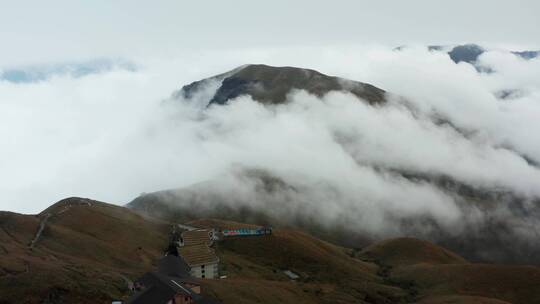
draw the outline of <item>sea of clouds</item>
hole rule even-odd
[[[249,49],[179,55],[173,58],[134,58],[138,69],[127,69],[121,66],[80,76],[58,73],[34,82],[20,83],[0,80],[0,209],[26,213],[39,212],[55,201],[68,196],[83,196],[123,205],[143,192],[188,187],[205,182],[212,186],[199,191],[222,195],[231,204],[250,204],[267,208],[269,203],[287,201],[289,208],[271,211],[283,216],[297,212],[309,213],[325,222],[347,221],[371,233],[398,234],[399,226],[388,224],[397,219],[426,216],[436,219],[438,226],[451,227],[460,222],[482,220],[483,213],[474,209],[464,211],[461,200],[438,185],[426,181],[406,179],[402,173],[426,176],[444,176],[477,189],[510,193],[532,203],[540,197],[540,141],[537,134],[540,129],[540,59],[525,60],[503,51],[490,51],[481,56],[478,64],[491,67],[494,73],[480,73],[468,63],[455,64],[445,53],[414,47],[398,51],[382,47],[303,48]],[[266,107],[243,95],[224,106],[205,107],[220,83],[211,82],[191,100],[170,99],[172,92],[191,82],[227,71],[246,63],[260,63],[310,68],[328,74],[373,84],[391,93],[386,106],[371,106],[346,93],[333,92],[321,98],[299,91],[290,92],[288,104]],[[255,181],[240,172],[247,168],[264,170],[286,182],[293,190],[261,197]],[[500,91],[512,91],[511,98],[498,98]],[[538,225],[534,222],[531,229],[536,231]]]

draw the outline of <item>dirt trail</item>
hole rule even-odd
[[[29,245],[30,249],[33,249],[35,245],[39,240],[47,222],[51,215],[49,212],[45,217],[41,220],[39,228],[34,238]]]

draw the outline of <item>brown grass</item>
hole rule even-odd
[[[540,268],[531,266],[511,266],[491,265],[473,264],[437,265],[420,264],[416,265],[399,267],[392,271],[391,276],[393,280],[404,282],[414,282],[424,295],[465,295],[492,298],[516,304],[540,303]]]
[[[351,257],[348,250],[317,239],[301,231],[286,229],[275,229],[272,235],[253,237],[235,237],[217,243],[217,251],[221,261],[220,267],[228,278],[218,282],[225,282],[223,286],[229,286],[224,288],[214,281],[210,281],[208,287],[210,291],[219,298],[227,300],[223,303],[236,303],[237,299],[235,293],[243,288],[251,293],[252,302],[239,302],[243,303],[276,303],[350,303],[357,302],[361,299],[370,299],[370,303],[399,303],[406,293],[399,288],[384,285],[381,278],[377,276],[378,267],[371,263],[367,263]],[[293,282],[284,274],[282,270],[290,270],[302,276],[298,282]],[[273,293],[280,294],[280,301],[272,302],[273,298],[266,289],[271,287]],[[248,286],[251,281],[253,288],[250,292]],[[305,301],[297,300],[298,295]],[[259,299],[262,295],[265,300]]]
[[[131,210],[121,207],[93,201],[91,205],[83,204],[76,204],[59,214],[72,200],[65,200],[48,208],[47,212],[52,214],[41,237],[32,250],[28,246],[38,229],[41,216],[23,215],[12,213],[0,213],[0,255],[0,303],[40,303],[48,301],[52,303],[110,303],[111,298],[125,297],[128,293],[127,285],[122,276],[134,278],[143,273],[154,268],[153,264],[161,254],[167,242],[169,226],[146,220]]]
[[[436,296],[432,297],[427,297],[418,302],[418,304],[509,304],[511,303],[495,299],[482,297],[470,296]]]
[[[381,304],[408,303],[431,304],[509,304],[540,303],[540,268],[527,266],[504,266],[471,264],[451,252],[427,242],[409,238],[394,239],[372,245],[358,254],[366,261],[355,258],[352,250],[334,245],[297,230],[287,229],[275,229],[272,235],[253,237],[233,237],[216,243],[216,251],[221,261],[220,268],[227,278],[222,280],[203,280],[203,292],[229,303],[358,303]],[[40,216],[0,212],[0,304],[13,303],[110,303],[111,298],[126,298],[128,292],[124,276],[133,279],[155,267],[155,263],[167,244],[170,225],[142,217],[129,209],[92,201],[92,204],[74,204],[66,209],[72,201],[66,200],[52,206],[46,211],[52,214],[41,238],[31,251],[28,246],[39,226]],[[232,222],[206,219],[192,222],[192,225],[220,228],[233,228],[251,226]],[[300,279],[293,283],[282,271],[290,270],[300,275]]]
[[[396,238],[378,242],[360,251],[360,255],[368,259],[374,259],[379,263],[388,266],[394,266],[413,265],[418,263],[439,264],[457,264],[468,263],[465,259],[450,251],[426,241],[413,238]]]

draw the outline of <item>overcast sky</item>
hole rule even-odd
[[[540,48],[540,2],[535,0],[474,0],[435,1],[428,0],[388,1],[340,0],[330,1],[296,0],[257,1],[253,0],[213,1],[150,1],[106,0],[84,1],[80,0],[14,1],[0,0],[0,66],[56,61],[61,61],[102,56],[107,57],[164,56],[188,49],[265,47],[270,46],[349,44],[382,44],[390,46],[405,44],[437,44],[475,42],[487,44],[533,48]]]

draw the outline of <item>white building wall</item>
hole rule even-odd
[[[207,264],[196,266],[192,266],[191,269],[191,274],[193,277],[200,278],[206,278],[211,279],[218,278],[219,273],[218,264],[219,263],[209,263],[211,264]]]

